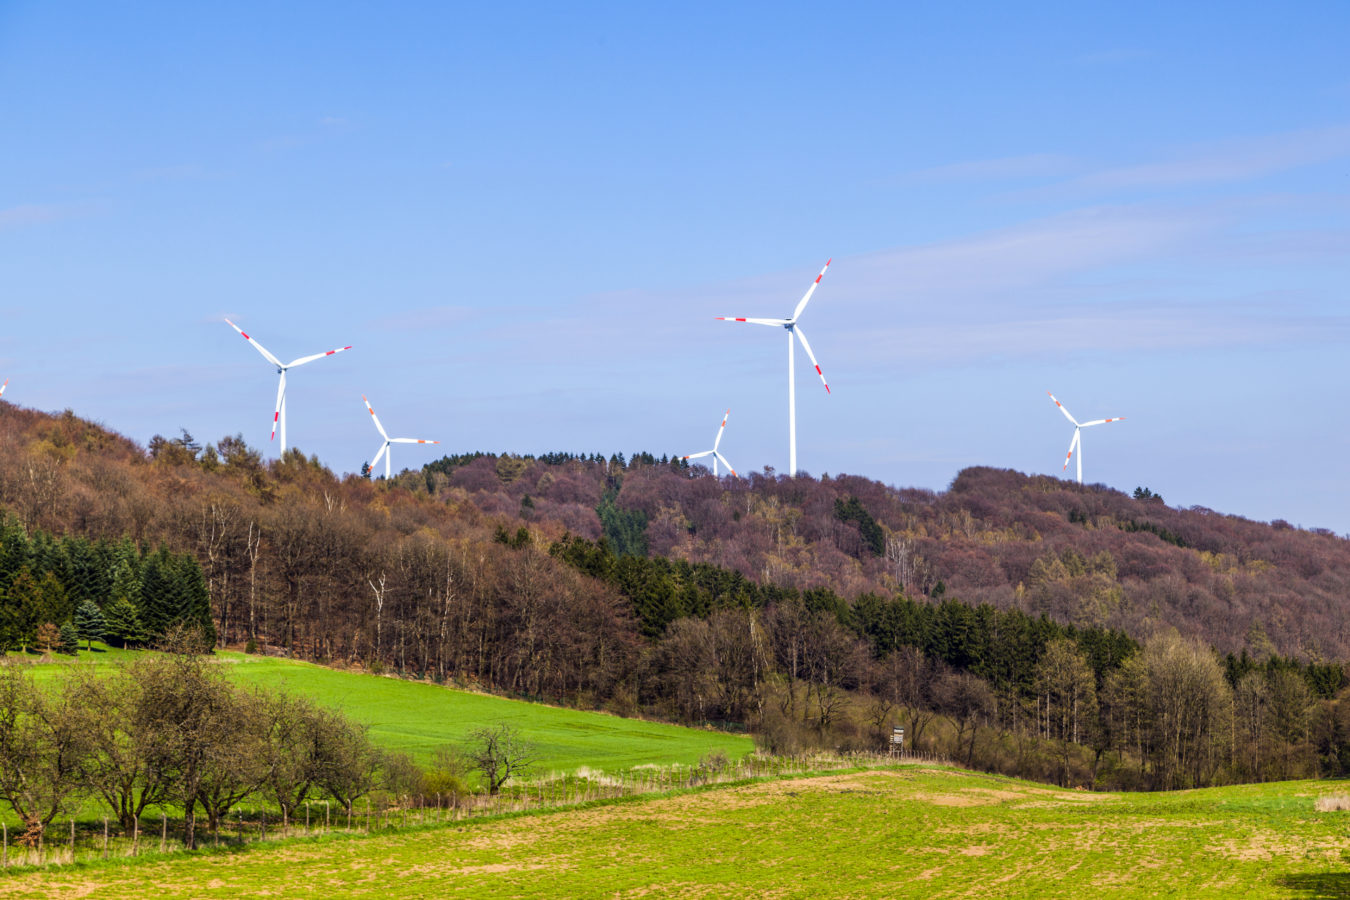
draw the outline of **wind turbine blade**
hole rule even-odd
[[[725,465],[732,475],[739,478],[739,476],[731,465],[720,452],[714,451],[716,458],[721,461],[723,465]]]
[[[397,439],[389,439],[391,443],[431,444],[439,444],[440,441],[403,438],[399,438]]]
[[[790,320],[781,319],[759,318],[735,317],[715,317],[716,320],[725,321],[776,326],[781,327],[785,325],[790,324]]]
[[[315,360],[351,349],[353,347],[349,346],[337,348],[323,353],[315,354],[297,359],[288,364],[287,368],[299,366]]]
[[[9,379],[6,379],[3,385],[0,385],[0,396],[2,396],[6,387],[7,387]]]
[[[1113,417],[1115,418],[1110,418],[1095,420],[1083,423],[1082,423],[1081,427],[1086,427],[1123,420],[1126,417]]]
[[[1053,394],[1047,391],[1047,394],[1068,420],[1077,427],[1079,424],[1062,404],[1055,398]]]
[[[1081,431],[1076,428],[1070,445],[1062,471],[1066,470],[1075,450],[1078,448]]]
[[[804,310],[832,261],[832,257],[825,265],[806,293],[796,306],[790,321],[795,322]]]
[[[793,330],[802,343],[802,345],[821,379],[827,393],[831,393],[829,386],[806,338],[804,334],[800,328],[794,328]]]
[[[381,436],[385,438],[387,443],[389,439],[387,434],[364,394],[362,395],[362,399],[371,415],[375,425]]]
[[[710,450],[688,455],[683,457],[684,460],[696,459],[708,456],[713,454],[717,451]]]
[[[715,452],[720,444],[727,422],[729,415],[729,408],[725,413],[715,439],[713,450]]]
[[[226,319],[225,321],[264,356],[268,361],[280,368],[284,368],[282,363],[271,353],[257,341],[244,332],[230,320]]]
[[[280,373],[279,382],[279,386],[272,430],[272,434],[269,440],[275,439],[276,432],[281,413],[284,400],[286,381],[286,373],[284,367]]]
[[[371,462],[370,465],[370,470],[373,472],[381,458],[383,458],[386,452],[389,448],[389,444],[387,440],[381,447],[379,451]]]

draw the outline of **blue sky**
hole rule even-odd
[[[1345,416],[1350,244],[1350,5],[1132,4],[1113,11],[1077,4],[742,5],[314,4],[45,4],[0,0],[0,312],[0,363],[13,403],[89,416],[139,440],[185,427],[203,441],[238,432],[267,447],[276,376],[222,321],[228,315],[283,359],[352,344],[354,350],[295,371],[287,391],[291,442],[342,472],[356,470],[380,445],[359,398],[366,393],[393,435],[442,439],[440,450],[687,452],[706,449],[724,408],[733,410],[721,450],[741,470],[786,469],[786,362],[780,333],[713,321],[713,316],[787,316],[827,257],[835,261],[801,321],[834,391],[828,397],[798,353],[799,464],[809,473],[860,473],[894,484],[941,488],[969,464],[1058,474],[1072,431],[1044,394],[1051,389],[1078,418],[1127,417],[1085,433],[1085,478],[1128,490],[1145,484],[1173,503],[1350,532],[1350,427]],[[416,467],[434,454],[401,446],[396,465]]]

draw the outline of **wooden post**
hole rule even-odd
[[[310,802],[307,800],[305,804],[306,815],[305,820],[305,830],[308,834],[310,830]]]
[[[103,850],[102,857],[107,860],[109,853],[109,825],[108,818],[104,817],[103,822],[104,826],[103,835]]]
[[[162,812],[162,825],[161,848],[161,853],[166,852],[167,838],[167,814]]]
[[[325,799],[325,819],[324,832],[327,833],[330,828],[330,815],[331,809],[329,800]]]
[[[138,852],[139,834],[139,814],[133,814],[133,834],[132,857],[136,856]]]
[[[0,869],[7,869],[8,846],[7,825],[0,821],[0,831],[2,831],[2,844],[0,844]]]
[[[72,817],[70,820],[70,862],[73,863],[75,859],[75,824]]]

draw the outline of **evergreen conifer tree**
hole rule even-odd
[[[80,636],[76,627],[73,623],[67,622],[59,628],[59,642],[56,649],[60,652],[74,655],[78,653],[78,644]]]
[[[147,638],[135,607],[125,599],[116,598],[110,600],[103,612],[105,637],[115,641],[124,647],[142,644]]]
[[[5,596],[0,601],[0,639],[7,649],[17,648],[25,650],[34,644],[37,629],[41,621],[41,597],[38,585],[27,567],[23,565],[14,577]]]
[[[85,599],[76,609],[74,622],[79,638],[88,642],[88,649],[92,649],[92,641],[96,639],[102,640],[106,632],[106,625],[102,610],[91,600]]]

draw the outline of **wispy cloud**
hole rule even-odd
[[[436,330],[448,328],[465,323],[479,315],[480,311],[468,306],[447,305],[409,310],[380,317],[371,320],[368,327],[384,330]]]
[[[1079,176],[1066,183],[1065,187],[1095,190],[1109,190],[1183,186],[1193,184],[1247,180],[1294,168],[1337,159],[1350,155],[1350,126],[1338,126],[1237,140],[1195,149],[1172,160],[1111,168]]]
[[[76,207],[47,204],[24,204],[0,210],[0,229],[17,228],[56,221],[78,215],[82,209]]]
[[[916,171],[904,177],[909,179],[927,181],[967,181],[1066,176],[1082,167],[1073,158],[1065,155],[1041,153],[984,160],[977,160],[939,166]]]
[[[1123,64],[1148,58],[1152,56],[1152,51],[1139,48],[1117,48],[1101,51],[1085,53],[1073,58],[1073,62],[1080,65],[1098,66]]]

